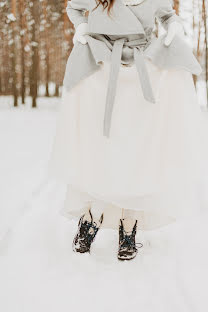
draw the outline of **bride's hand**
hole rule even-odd
[[[80,23],[76,29],[75,36],[74,34],[73,41],[74,45],[76,42],[80,42],[82,44],[86,44],[87,42],[86,38],[85,37],[85,36],[88,32],[88,24],[86,23],[81,23],[81,25]]]
[[[166,36],[164,44],[167,46],[171,46],[170,45],[177,34],[178,35],[182,37],[184,36],[184,29],[181,23],[175,21],[175,22],[170,23],[168,27],[167,36]]]

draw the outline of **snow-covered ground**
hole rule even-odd
[[[11,99],[2,97],[0,107],[0,250],[0,312],[67,312],[71,311],[80,312],[109,311],[176,312],[204,312],[208,310],[207,295],[208,267],[208,214],[204,214],[195,219],[171,225],[156,231],[139,233],[138,240],[144,242],[144,248],[140,250],[138,257],[134,261],[127,263],[121,263],[116,260],[117,243],[118,237],[116,232],[108,230],[100,231],[92,251],[92,255],[75,255],[71,249],[71,243],[76,230],[76,224],[63,218],[59,212],[63,205],[65,186],[56,183],[47,179],[47,165],[54,134],[59,99],[41,99],[38,110],[31,110],[29,106],[11,109]]]

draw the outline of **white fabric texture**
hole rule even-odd
[[[164,42],[166,46],[169,46],[173,41],[176,35],[178,35],[182,37],[183,38],[184,34],[185,36],[183,25],[180,23],[176,21],[173,22],[168,25],[167,35],[165,39],[165,42]]]
[[[138,5],[145,1],[146,0],[123,0],[123,3],[128,6],[129,4],[129,6],[134,5],[132,6],[137,5]]]
[[[91,212],[93,216],[93,219],[98,220],[100,219],[102,214],[104,213],[105,207],[105,203],[101,202],[103,201],[98,201],[96,200],[92,202],[91,203]]]
[[[61,109],[50,167],[50,173],[57,178],[63,180],[69,185],[65,205],[64,214],[70,217],[80,216],[89,201],[99,200],[105,204],[104,219],[103,227],[117,228],[119,218],[121,218],[123,209],[130,209],[133,217],[138,218],[140,229],[152,229],[169,223],[176,219],[192,216],[199,213],[200,209],[206,206],[206,193],[205,180],[207,169],[207,144],[204,131],[208,129],[206,116],[201,111],[198,105],[192,75],[185,71],[180,70],[164,71],[147,62],[148,71],[156,98],[156,104],[152,104],[144,100],[137,72],[134,66],[130,67],[121,67],[120,71],[113,115],[110,140],[103,136],[103,121],[109,64],[103,65],[102,69],[81,82],[70,92],[64,90]]]

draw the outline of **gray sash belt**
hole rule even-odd
[[[136,40],[133,42],[128,42],[123,39],[119,39],[114,42],[111,57],[111,61],[110,74],[108,84],[107,96],[106,101],[104,121],[104,136],[109,137],[110,133],[112,115],[114,102],[115,100],[117,83],[121,62],[123,46],[128,46],[133,49],[134,53],[134,59],[135,63],[139,76],[144,98],[151,103],[155,103],[154,95],[152,89],[143,54],[141,43]]]

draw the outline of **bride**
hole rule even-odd
[[[61,108],[50,166],[53,176],[63,180],[69,186],[65,202],[65,214],[70,217],[80,217],[78,230],[73,242],[73,251],[81,253],[89,252],[100,226],[119,229],[118,260],[131,260],[137,255],[138,249],[135,238],[138,229],[145,230],[160,227],[181,218],[185,218],[198,214],[203,206],[207,204],[204,179],[208,156],[205,135],[205,124],[204,117],[198,105],[192,74],[199,75],[202,69],[183,39],[184,33],[181,20],[176,14],[168,0],[73,0],[68,2],[67,13],[75,28],[74,47],[68,60],[64,81],[64,87]],[[164,36],[156,38],[153,30],[156,17],[167,31]]]

